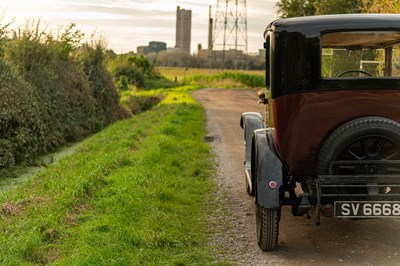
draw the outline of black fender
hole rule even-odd
[[[240,123],[241,127],[244,129],[244,133],[245,155],[245,165],[249,167],[250,170],[251,168],[251,149],[253,132],[258,129],[262,128],[262,117],[260,113],[252,112],[245,112],[247,113],[242,113]]]
[[[274,208],[281,208],[280,194],[283,189],[283,163],[277,151],[276,146],[273,128],[264,128],[254,131],[252,144],[253,146],[252,159],[252,179],[255,180],[255,194],[256,202],[259,206],[267,209]]]
[[[254,131],[263,127],[262,121],[262,117],[260,113],[252,112],[246,112],[241,114],[240,125],[244,130],[244,135],[245,157],[244,163],[245,167],[245,173],[251,195],[255,194],[253,190],[254,183],[252,178],[251,169],[251,163],[252,143],[252,139]]]

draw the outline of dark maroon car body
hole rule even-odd
[[[313,92],[292,94],[279,97],[272,100],[272,106],[273,122],[276,133],[276,138],[281,154],[288,166],[290,175],[316,175],[315,168],[316,162],[319,150],[326,139],[335,129],[349,121],[360,117],[371,116],[376,116],[385,117],[400,122],[400,80],[398,90],[347,90],[319,91]]]

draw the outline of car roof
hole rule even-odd
[[[365,30],[369,29],[392,30],[400,30],[400,14],[342,14],[340,15],[325,15],[289,18],[285,19],[279,19],[272,22],[266,28],[264,35],[271,30],[276,31],[299,32],[312,35],[324,32],[346,30]]]

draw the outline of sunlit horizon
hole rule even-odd
[[[108,47],[118,53],[133,51],[139,46],[147,45],[151,41],[161,41],[167,43],[167,47],[175,47],[175,39],[176,7],[192,10],[192,33],[191,52],[196,52],[198,43],[207,48],[208,24],[208,14],[209,6],[212,5],[212,16],[215,17],[216,0],[205,0],[200,3],[194,0],[101,0],[97,1],[85,0],[47,0],[33,1],[29,0],[19,1],[3,0],[0,9],[4,16],[0,23],[4,25],[15,18],[12,28],[16,28],[26,24],[28,20],[41,21],[41,25],[50,30],[56,30],[61,27],[65,27],[72,23],[76,24],[78,29],[87,35],[95,33],[103,35],[108,43]],[[247,1],[248,49],[250,53],[257,53],[262,47],[262,34],[267,24],[276,18],[274,6],[277,0],[257,1]]]

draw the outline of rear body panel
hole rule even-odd
[[[289,171],[290,175],[305,176],[315,175],[315,167],[316,161],[320,147],[328,136],[337,128],[347,122],[356,118],[367,116],[378,116],[388,118],[400,122],[400,90],[344,90],[322,91],[303,93],[297,93],[279,97],[272,100],[272,107],[274,126],[276,130],[276,137],[281,155],[289,167]]]

